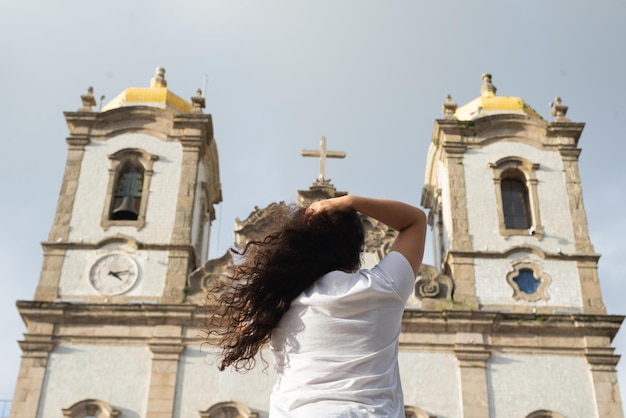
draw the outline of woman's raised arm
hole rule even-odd
[[[391,248],[392,251],[397,251],[404,255],[411,265],[416,275],[422,262],[424,250],[426,231],[426,216],[422,210],[413,206],[398,201],[363,197],[359,196],[348,195],[341,197],[314,202],[306,211],[310,213],[326,210],[356,210],[381,222],[398,231],[398,235]]]

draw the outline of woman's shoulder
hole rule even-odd
[[[386,281],[402,298],[407,300],[413,288],[415,277],[410,263],[402,253],[395,251],[391,251],[374,267],[371,270],[372,274]]]

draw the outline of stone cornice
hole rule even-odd
[[[457,250],[449,251],[448,256],[474,259],[472,258],[485,258],[489,259],[494,258],[500,259],[512,252],[526,251],[535,253],[537,253],[532,246],[516,246],[502,252],[490,251],[461,251]],[[541,251],[539,255],[542,259],[560,260],[598,262],[601,256],[600,254],[594,253],[571,254],[561,253],[550,253]]]
[[[181,143],[184,149],[187,148],[198,148],[207,143],[213,138],[213,128],[211,115],[207,114],[182,114],[174,117],[173,132],[171,138]]]
[[[573,145],[576,146],[580,137],[585,126],[585,123],[569,122],[552,122],[548,124],[546,134],[547,137],[567,137],[573,139]]]
[[[83,134],[85,135],[78,136],[74,136],[66,138],[66,141],[68,145],[68,148],[72,150],[84,150],[85,147],[90,141],[87,134]]]
[[[562,314],[545,314],[458,310],[425,311],[417,310],[405,310],[403,318],[403,332],[421,332],[425,331],[445,333],[456,332],[477,332],[489,335],[496,335],[510,333],[549,336],[565,335],[569,337],[579,336],[601,336],[608,337],[612,340],[618,332],[619,328],[625,317],[618,315]]]
[[[442,146],[448,156],[454,158],[461,158],[468,148],[466,144],[458,143],[460,142],[445,141]]]
[[[87,112],[64,112],[64,114],[68,128],[70,132],[71,137],[88,137],[90,134],[94,124],[98,118],[99,113]]]
[[[24,356],[28,357],[43,358],[47,357],[48,353],[54,348],[54,344],[52,340],[48,341],[34,341],[27,339],[28,340],[18,341],[19,346],[22,351]]]
[[[572,160],[577,160],[582,150],[578,148],[571,146],[561,146],[557,148],[562,157],[568,158]]]
[[[584,128],[585,123],[561,122],[548,123],[542,120],[529,118],[523,115],[508,114],[486,116],[470,121],[461,121],[454,119],[436,119],[433,135],[433,143],[437,146],[441,146],[453,152],[462,149],[482,147],[490,144],[496,141],[514,138],[522,139],[535,146],[547,149],[576,149],[580,137]]]
[[[71,324],[155,325],[170,325],[193,326],[202,314],[198,305],[184,304],[103,304],[35,301],[17,301],[16,305],[26,325],[32,321],[41,322]]]
[[[491,357],[491,352],[487,350],[487,347],[480,345],[474,345],[463,344],[455,346],[454,351],[461,367],[477,367],[486,368],[486,361]]]
[[[104,141],[112,137],[128,132],[144,132],[167,141],[167,133],[172,130],[174,116],[171,111],[148,106],[130,106],[118,108],[104,112],[64,112],[66,119],[72,137],[86,135],[91,141]]]
[[[589,347],[585,349],[585,354],[587,361],[591,366],[592,370],[607,371],[614,371],[619,361],[621,356],[613,354],[615,350],[611,347]]]
[[[490,115],[481,117],[474,120],[438,119],[435,122],[435,132],[438,133],[441,131],[448,135],[473,136],[479,132],[489,130],[494,126],[500,128],[507,125],[513,126],[538,128],[542,130],[546,129],[547,125],[545,121],[530,118],[524,115],[512,114],[498,114],[496,115]]]
[[[403,326],[406,331],[429,329],[444,332],[487,332],[491,334],[526,330],[535,334],[559,334],[614,337],[625,317],[620,315],[560,314],[543,314],[461,310],[405,310],[403,317]],[[16,305],[25,322],[35,321],[40,322],[72,324],[92,324],[175,325],[192,326],[200,319],[206,315],[206,310],[196,304],[110,304],[28,301],[17,301]]]
[[[57,242],[45,241],[40,243],[45,251],[64,250],[72,249],[70,250],[94,250],[102,247],[101,243]],[[136,242],[135,246],[137,250],[175,251],[178,251],[190,254],[194,253],[193,246],[182,244],[164,244],[146,243]]]
[[[533,314],[486,311],[454,310],[433,311],[406,310],[403,317],[400,344],[404,350],[444,351],[455,355],[463,367],[482,367],[493,353],[584,355],[594,370],[613,370],[620,358],[608,344],[616,335],[625,316],[577,314]],[[69,341],[76,344],[144,344],[149,347],[155,360],[176,361],[187,346],[200,344],[207,339],[200,335],[208,309],[191,304],[98,304],[31,301],[17,301],[18,310],[29,329],[47,329],[42,324],[55,324],[54,336],[48,333],[28,332],[20,343],[25,357],[45,358],[55,345]],[[84,332],[98,323],[98,332]],[[434,334],[438,335],[436,342],[430,337]]]
[[[174,361],[178,361],[180,355],[184,350],[185,346],[181,339],[168,339],[158,338],[151,340],[148,344],[149,348],[153,355],[153,359],[158,360]]]

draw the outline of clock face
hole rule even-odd
[[[138,278],[139,273],[137,264],[131,256],[121,253],[113,253],[104,256],[97,260],[90,269],[89,276],[90,283],[94,289],[103,294],[110,295],[116,295],[124,293],[131,289],[135,284]]]

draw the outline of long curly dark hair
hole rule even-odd
[[[360,266],[360,254],[364,241],[364,230],[358,213],[354,211],[325,211],[312,214],[306,212],[306,208],[299,208],[290,215],[284,225],[261,240],[248,242],[243,251],[230,250],[242,258],[241,264],[236,265],[233,275],[228,277],[212,313],[207,320],[207,332],[209,337],[217,337],[217,346],[223,350],[218,366],[221,371],[231,365],[238,371],[249,370],[255,366],[254,358],[261,346],[269,342],[272,332],[297,296],[323,275],[333,270],[356,271]]]

